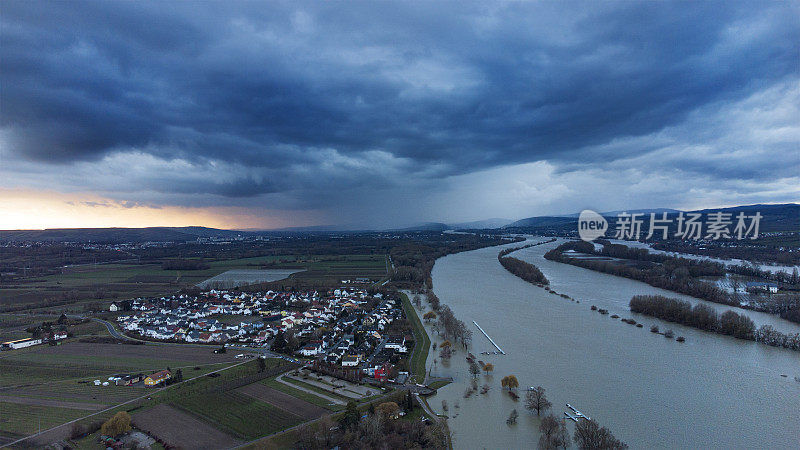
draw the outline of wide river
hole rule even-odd
[[[438,359],[438,351],[430,353],[427,363],[432,376],[452,376],[455,382],[441,389],[429,402],[435,411],[449,415],[455,448],[535,448],[539,436],[537,416],[524,409],[524,396],[527,386],[543,386],[557,416],[561,416],[568,402],[609,429],[632,448],[726,448],[773,448],[800,449],[800,381],[800,353],[722,336],[630,313],[626,304],[635,294],[658,294],[690,299],[646,284],[544,259],[543,254],[563,240],[515,252],[513,256],[537,265],[549,279],[553,289],[577,299],[580,304],[549,293],[508,273],[496,260],[500,246],[451,255],[437,260],[432,273],[435,292],[473,332],[472,353],[495,366],[492,376],[479,375],[479,385],[490,384],[490,393],[463,397],[471,379],[461,346],[449,362]],[[757,325],[770,323],[784,331],[799,332],[800,327],[776,317],[747,311]],[[501,389],[500,379],[512,373],[520,380],[520,401],[514,401]],[[646,324],[642,329],[590,310],[591,304]],[[683,344],[648,331],[652,323],[686,337]],[[479,353],[495,349],[473,324],[475,320],[507,354],[483,355]],[[514,408],[520,413],[517,425],[506,426],[506,419]],[[443,342],[427,325],[433,342]],[[448,412],[444,412],[441,400],[448,402]]]

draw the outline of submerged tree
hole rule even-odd
[[[600,427],[594,420],[582,420],[577,423],[573,437],[574,442],[577,444],[579,449],[584,450],[623,450],[628,448],[627,444],[615,438],[611,432],[606,427]]]
[[[541,421],[539,428],[541,434],[538,443],[540,449],[547,450],[566,449],[569,445],[569,435],[564,421],[557,418],[552,414],[548,414]]]
[[[552,404],[545,396],[545,389],[539,386],[528,391],[526,395],[525,405],[528,410],[536,410],[538,416],[543,411],[545,411],[551,408]]]
[[[501,386],[510,390],[516,389],[519,385],[519,383],[517,379],[514,375],[507,375],[501,379]]]
[[[517,419],[518,417],[518,413],[516,409],[513,409],[510,414],[510,415],[506,421],[507,424],[510,425],[516,424]]]

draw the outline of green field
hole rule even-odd
[[[72,409],[17,404],[4,402],[0,401],[0,435],[8,437],[19,437],[35,433],[40,429],[45,430],[52,427],[87,415],[87,411]]]
[[[169,403],[205,419],[217,427],[246,439],[252,439],[293,426],[301,422],[301,418],[271,405],[248,396],[231,391],[213,391],[202,394],[182,397]]]
[[[403,308],[407,318],[412,327],[415,342],[415,346],[412,359],[410,363],[410,368],[412,375],[412,379],[417,383],[423,383],[426,377],[426,361],[431,343],[426,331],[417,314],[406,294],[401,293]]]

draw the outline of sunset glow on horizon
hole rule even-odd
[[[65,194],[46,191],[0,189],[0,230],[71,228],[94,228],[117,227],[131,228],[164,226],[168,227],[199,226],[226,229],[268,229],[292,226],[298,222],[305,223],[314,216],[303,211],[288,215],[284,218],[274,218],[239,207],[211,207],[207,208],[164,206],[160,207],[136,204],[128,204],[84,193]]]

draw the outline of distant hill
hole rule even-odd
[[[502,228],[514,228],[531,227],[535,228],[540,227],[558,227],[570,224],[577,224],[577,215],[573,216],[538,216],[519,220],[506,225]]]
[[[413,231],[443,231],[451,229],[452,227],[448,225],[443,223],[433,222],[428,222],[408,227],[389,231],[406,231],[404,232]]]
[[[513,222],[511,219],[493,218],[490,219],[475,221],[458,223],[450,224],[450,227],[454,229],[491,229],[500,228],[509,224]]]
[[[0,231],[0,241],[30,241],[91,243],[124,243],[159,242],[182,242],[194,240],[198,238],[231,238],[252,233],[193,226],[191,227],[159,227],[137,228],[86,228],[64,229],[26,230],[16,230]]]
[[[740,206],[725,208],[713,208],[683,212],[698,213],[703,214],[703,221],[707,220],[706,214],[714,212],[730,213],[735,224],[735,217],[739,212],[743,212],[749,216],[759,212],[763,215],[760,224],[760,233],[766,232],[789,231],[800,231],[800,205],[791,203],[774,205],[761,204]],[[538,216],[519,220],[505,226],[502,228],[529,231],[548,229],[556,231],[568,231],[577,230],[578,213],[562,216]],[[672,209],[656,208],[624,211],[630,214],[644,214],[644,219],[649,219],[649,214],[653,212],[660,215],[666,212],[668,219],[675,220],[681,211]],[[609,221],[609,228],[613,230],[616,222],[617,215],[623,211],[612,211],[600,213]]]

